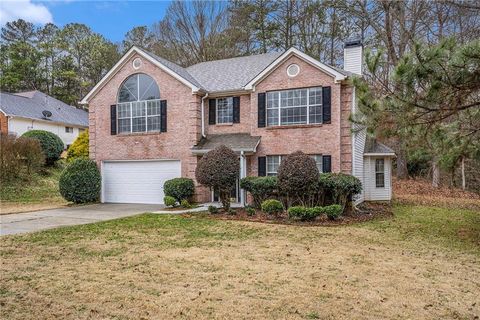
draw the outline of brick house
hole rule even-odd
[[[163,203],[163,184],[165,180],[180,176],[195,179],[195,168],[202,155],[222,143],[238,153],[241,166],[239,177],[262,175],[275,175],[283,155],[299,150],[314,157],[320,171],[349,173],[359,177],[365,189],[357,200],[391,200],[391,159],[394,155],[392,150],[366,136],[365,130],[353,130],[348,116],[355,111],[355,91],[347,80],[354,75],[361,75],[362,47],[357,41],[345,45],[345,70],[326,65],[294,48],[282,53],[271,53],[206,62],[184,68],[137,47],[132,47],[92,90],[84,98],[81,103],[89,105],[90,155],[99,165],[102,175],[102,202]],[[203,203],[215,200],[215,192],[196,184],[196,200]],[[232,200],[244,204],[246,200],[245,192],[237,186],[232,192]]]

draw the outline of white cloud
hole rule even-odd
[[[49,22],[53,22],[53,18],[51,13],[45,5],[32,3],[31,0],[0,0],[0,25],[4,25],[7,21],[8,22],[19,19],[23,19],[27,21],[31,22],[35,24],[44,24]]]

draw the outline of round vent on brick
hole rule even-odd
[[[138,70],[142,65],[142,60],[139,58],[137,58],[133,60],[133,68]]]
[[[300,67],[296,64],[292,64],[287,67],[287,75],[290,77],[294,77],[298,75],[300,71]]]

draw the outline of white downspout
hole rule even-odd
[[[204,113],[205,115],[204,108],[204,100],[209,97],[207,96],[210,94],[206,93],[206,95],[201,98],[201,131],[202,137],[206,137],[205,132],[205,118]]]

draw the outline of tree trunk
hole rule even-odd
[[[437,158],[434,158],[432,168],[432,185],[434,188],[438,188],[440,184],[440,169]]]
[[[465,157],[462,156],[461,161],[461,170],[462,186],[462,190],[465,190],[466,188],[465,170]]]

